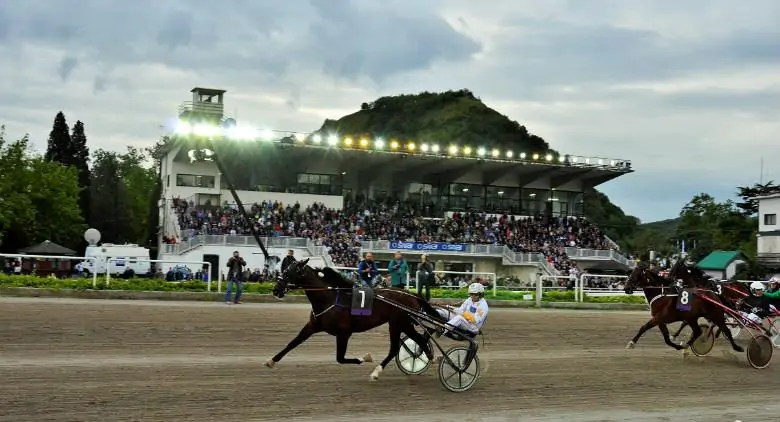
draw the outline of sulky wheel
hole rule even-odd
[[[770,364],[774,349],[774,345],[769,337],[765,335],[756,335],[749,343],[746,352],[748,362],[754,369],[764,369]]]
[[[699,325],[703,332],[691,345],[691,351],[697,356],[703,357],[708,355],[712,350],[714,346],[715,341],[715,337],[713,331],[710,326],[703,324]]]
[[[727,314],[726,315],[726,323],[730,330],[733,338],[736,339],[742,331],[742,327],[731,315]]]
[[[442,385],[450,391],[455,392],[463,392],[469,390],[476,382],[479,376],[480,370],[479,358],[476,355],[467,367],[465,367],[469,350],[467,347],[458,346],[448,349],[439,364],[439,378]]]
[[[413,340],[405,335],[401,336],[401,346],[399,351],[395,358],[396,364],[401,372],[407,375],[417,375],[423,373],[430,367],[431,363],[419,345]],[[433,350],[429,339],[428,344],[429,350]]]

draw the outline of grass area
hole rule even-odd
[[[154,291],[206,292],[206,283],[199,281],[190,281],[178,283],[173,283],[158,279],[137,278],[129,279],[112,278],[109,287],[105,286],[104,280],[100,278],[96,290]],[[0,274],[0,287],[16,287],[85,290],[93,290],[91,278],[80,278],[60,279],[25,275],[21,276]],[[586,295],[583,301],[593,303],[645,303],[644,297],[623,295],[591,297]],[[509,300],[524,300],[524,296],[530,295],[531,300],[535,300],[535,292],[525,291],[498,291],[494,298],[490,290],[486,294],[486,299]],[[546,302],[575,302],[574,291],[547,291],[543,293],[542,300]],[[437,298],[466,299],[468,295],[465,289],[435,289],[431,290],[431,297]],[[273,283],[244,283],[244,293],[265,294],[271,294]],[[288,294],[301,295],[302,291],[293,291]],[[211,290],[215,291],[214,285]]]

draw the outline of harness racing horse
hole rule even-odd
[[[637,266],[630,275],[625,286],[625,294],[633,294],[634,287],[642,287],[651,309],[651,320],[641,327],[638,333],[627,345],[626,349],[633,349],[638,339],[647,331],[657,325],[662,333],[666,344],[677,350],[682,350],[685,357],[691,345],[703,332],[697,321],[701,316],[711,321],[725,334],[735,351],[740,352],[745,351],[736,344],[727,326],[723,309],[717,304],[721,302],[712,291],[698,288],[695,294],[691,294],[687,288],[681,292],[666,279],[652,272],[644,266]],[[671,342],[667,324],[684,320],[691,328],[694,333],[685,345],[679,345]],[[686,310],[678,309],[678,298],[682,299],[685,298]]]
[[[423,350],[429,360],[433,360],[433,353],[423,335],[415,331],[415,322],[408,310],[422,312],[434,320],[444,323],[438,312],[425,299],[402,290],[392,289],[373,289],[375,298],[362,315],[352,315],[354,288],[354,284],[346,280],[336,271],[330,268],[314,269],[307,265],[309,258],[292,263],[278,279],[273,289],[274,296],[281,299],[290,290],[303,290],[313,308],[309,320],[294,339],[283,350],[264,363],[270,369],[287,354],[316,333],[325,332],[336,337],[336,359],[339,364],[360,364],[373,361],[369,353],[362,358],[345,358],[348,342],[352,334],[370,330],[386,323],[389,323],[390,341],[390,350],[388,355],[371,373],[370,380],[377,380],[383,369],[399,352],[401,345],[400,339],[402,333],[416,342]]]

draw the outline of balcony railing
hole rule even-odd
[[[199,102],[186,101],[182,103],[179,107],[179,115],[187,113],[205,114],[212,115],[217,115],[222,117],[224,112],[224,104],[219,103]]]
[[[776,267],[780,267],[780,253],[757,253],[757,261],[763,265],[768,266]]]
[[[504,258],[515,264],[537,264],[546,262],[546,257],[540,253],[528,253],[516,252],[503,245],[467,244],[464,251],[436,251],[436,254],[451,255],[458,255],[491,256]],[[163,249],[166,254],[181,254],[199,246],[256,246],[256,241],[250,236],[212,235],[198,235],[176,244],[165,244]],[[327,247],[315,244],[311,239],[295,237],[263,237],[262,240],[267,248],[307,248],[312,256],[327,256]],[[612,260],[630,267],[634,266],[633,262],[615,251],[574,248],[564,248],[569,258],[592,258],[604,260]],[[390,241],[384,240],[370,240],[361,242],[363,250],[381,252],[390,251]]]

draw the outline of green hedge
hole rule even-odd
[[[106,287],[104,278],[100,276],[96,290],[158,291],[181,291],[206,292],[206,283],[199,281],[189,281],[177,283],[167,282],[161,279],[134,278],[129,280],[118,278],[112,278],[108,287]],[[11,276],[0,273],[0,287],[18,287],[85,290],[92,290],[92,278],[77,278],[61,279],[32,276]],[[585,295],[584,301],[594,303],[645,303],[644,297],[621,295],[592,297]],[[487,299],[510,300],[523,300],[524,295],[530,295],[533,301],[536,292],[522,291],[498,291],[496,297],[492,297],[492,293],[489,289],[486,295]],[[543,293],[542,300],[546,302],[575,302],[574,291],[547,291]],[[465,299],[468,295],[465,289],[434,289],[431,290],[431,297],[440,298]],[[273,283],[244,283],[244,293],[271,294]],[[289,294],[303,294],[299,291],[293,291]],[[216,286],[212,286],[212,290],[216,290]]]

